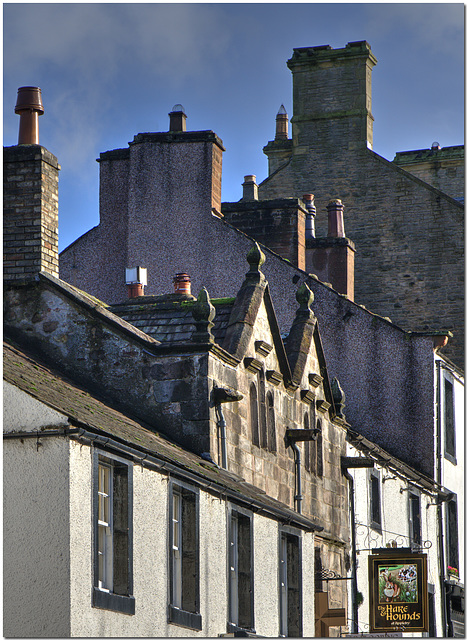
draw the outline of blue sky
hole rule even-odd
[[[168,131],[168,113],[177,102],[185,106],[188,130],[214,130],[224,142],[222,201],[240,200],[244,174],[256,174],[258,182],[267,177],[267,160],[261,149],[274,135],[276,114],[282,102],[292,117],[292,76],[286,65],[295,47],[326,45],[341,49],[349,41],[367,40],[379,63],[373,69],[374,150],[391,161],[397,151],[430,147],[435,140],[442,146],[464,144],[464,5],[460,3],[257,3],[161,3],[75,3],[3,3],[4,53],[4,146],[17,144],[19,116],[13,114],[18,86],[41,86],[45,113],[40,119],[40,143],[57,156],[62,168],[60,175],[60,251],[98,222],[98,164],[95,160],[103,150],[126,147],[137,132]]]

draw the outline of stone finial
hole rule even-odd
[[[213,320],[215,316],[215,307],[211,304],[208,292],[204,286],[200,292],[197,299],[192,308],[192,314],[196,330],[192,336],[192,340],[196,342],[214,342],[214,337],[211,331],[214,325]]]
[[[261,250],[257,242],[255,242],[247,255],[247,260],[250,266],[249,272],[246,275],[248,281],[254,280],[259,282],[264,280],[264,275],[261,271],[261,267],[264,263],[266,259],[264,254]]]
[[[345,405],[345,394],[343,391],[337,378],[334,377],[331,382],[331,390],[334,402],[336,412],[336,416],[344,420],[345,420],[345,416],[343,412]]]
[[[309,316],[314,314],[310,307],[314,300],[314,294],[311,290],[306,283],[302,283],[300,287],[296,290],[296,299],[300,306],[300,308],[296,311],[301,315],[305,314]]]

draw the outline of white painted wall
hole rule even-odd
[[[38,430],[44,427],[51,427],[68,426],[68,421],[66,416],[52,409],[43,403],[8,382],[4,381],[3,386],[3,428],[4,432]]]
[[[3,522],[4,528],[3,551],[3,594],[4,598],[3,615],[3,632],[6,637],[67,637],[70,632],[70,605],[69,598],[70,568],[69,521],[70,517],[68,484],[69,472],[68,440],[63,437],[42,438],[39,448],[34,438],[25,439],[23,443],[17,438],[4,441],[3,450]]]
[[[441,389],[443,389],[442,379],[445,375],[454,385],[454,404],[456,435],[456,462],[454,463],[444,456],[444,432],[443,423],[444,405],[443,393],[441,393],[441,425],[442,455],[441,459],[442,467],[442,483],[446,489],[454,492],[457,496],[458,522],[459,550],[459,577],[461,583],[465,583],[464,567],[465,555],[465,538],[464,534],[465,510],[464,490],[465,472],[465,419],[464,380],[451,368],[441,368]],[[445,542],[447,539],[447,530],[445,525]],[[444,517],[446,517],[446,508],[444,507]]]
[[[369,469],[350,469],[349,473],[353,476],[355,485],[355,513],[357,525],[357,553],[358,571],[357,575],[358,589],[364,596],[364,600],[358,611],[359,630],[365,632],[369,632],[369,602],[368,557],[371,553],[370,548],[385,547],[388,542],[394,539],[399,547],[409,546],[409,518],[408,483],[395,472],[375,464],[375,470],[380,472],[381,484],[382,532],[378,532],[370,526],[370,512]],[[436,506],[428,507],[427,505],[435,502],[435,498],[424,491],[420,491],[422,540],[427,542],[423,551],[427,553],[428,571],[428,582],[435,585],[435,613],[438,629],[440,629],[441,615],[441,602],[439,586],[440,567],[438,555],[437,510]],[[358,452],[349,444],[347,454],[354,457]],[[408,637],[418,637],[421,633],[403,633]],[[350,588],[349,590],[349,611],[351,611]]]
[[[227,506],[225,501],[200,490],[200,599],[203,624],[202,631],[195,631],[167,623],[168,581],[168,560],[167,555],[168,535],[167,476],[135,464],[133,472],[134,498],[134,547],[133,551],[135,612],[134,617],[91,607],[92,567],[92,502],[91,498],[92,458],[89,447],[72,442],[70,446],[70,504],[71,514],[70,556],[71,594],[71,635],[78,637],[214,637],[227,632],[228,581],[227,560]],[[278,522],[254,513],[255,628],[259,635],[277,636],[279,631],[278,569]],[[313,533],[303,534],[304,626],[308,633],[314,629],[312,598],[313,592]]]

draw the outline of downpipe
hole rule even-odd
[[[291,441],[290,444],[294,452],[295,466],[295,473],[296,495],[295,494],[294,499],[296,506],[296,510],[300,515],[302,512],[302,505],[303,497],[302,493],[301,472],[301,453],[300,449],[295,441]]]

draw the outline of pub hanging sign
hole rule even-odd
[[[369,555],[370,622],[371,632],[393,632],[397,631],[408,632],[423,632],[429,630],[428,625],[427,560],[426,554],[417,554],[407,553],[403,555],[387,554]]]

